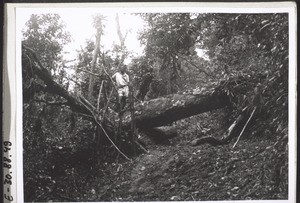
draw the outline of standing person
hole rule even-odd
[[[115,81],[117,86],[119,98],[119,103],[120,107],[119,109],[120,111],[123,110],[126,104],[126,100],[129,94],[129,86],[128,88],[129,82],[129,77],[127,73],[126,74],[126,69],[127,69],[126,65],[124,65],[120,67],[118,72],[115,73],[112,77]]]

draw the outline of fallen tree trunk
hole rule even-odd
[[[206,96],[200,95],[186,95],[174,94],[168,96],[155,99],[144,102],[135,106],[135,117],[136,127],[142,129],[149,129],[155,127],[164,126],[178,120],[202,113],[217,109],[222,108],[228,105],[230,100],[224,95],[210,95]],[[124,126],[128,128],[130,125],[130,117],[128,113],[125,113],[125,117]]]

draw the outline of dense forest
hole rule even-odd
[[[145,25],[137,37],[144,48],[143,54],[133,58],[129,64],[124,63],[132,54],[126,46],[126,38],[129,33],[123,31],[118,14],[115,19],[119,41],[108,51],[103,49],[103,37],[106,33],[106,17],[101,14],[95,15],[91,23],[94,27],[95,37],[83,44],[71,66],[64,56],[63,49],[71,40],[71,34],[65,29],[65,25],[59,14],[32,14],[22,33],[23,115],[24,173],[24,189],[25,201],[173,201],[286,199],[288,199],[288,70],[289,64],[288,39],[288,13],[258,14],[190,13],[139,13],[134,15],[144,19]],[[130,79],[130,93],[125,107],[121,112],[118,91],[112,77],[119,67],[125,66]]]

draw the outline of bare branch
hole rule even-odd
[[[102,90],[104,82],[103,80],[102,80],[98,95],[97,104],[97,111],[101,110],[100,109],[100,103]]]
[[[234,144],[233,147],[234,148],[237,144],[240,139],[240,138],[242,135],[244,131],[252,117],[256,109],[256,108],[255,106],[251,114],[243,128],[238,137],[238,138]]]

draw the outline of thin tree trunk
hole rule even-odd
[[[101,25],[100,28],[97,29],[96,37],[96,41],[95,46],[93,53],[93,58],[91,64],[91,73],[95,73],[97,58],[98,54],[100,50],[100,45],[102,29],[101,27],[102,27]],[[95,80],[95,79],[94,75],[91,74],[89,79],[88,94],[88,100],[92,102],[93,100],[93,91]]]
[[[116,22],[116,27],[118,36],[120,41],[120,45],[122,53],[120,64],[122,64],[124,62],[125,58],[125,41],[127,34],[126,32],[125,36],[123,36],[121,31],[119,19],[118,13],[117,13],[115,18]]]

